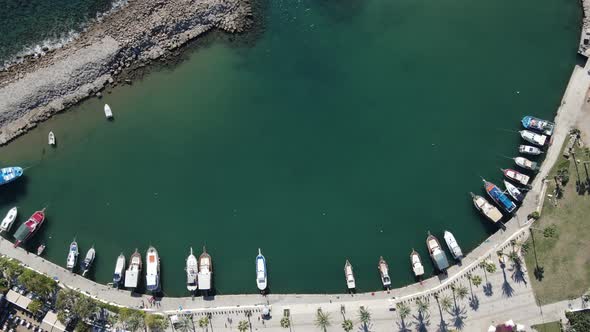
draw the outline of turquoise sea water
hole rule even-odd
[[[527,113],[552,119],[574,64],[579,22],[578,3],[563,0],[474,2],[465,0],[270,1],[263,16],[265,29],[253,43],[211,42],[189,52],[186,60],[172,69],[157,70],[131,86],[116,87],[101,100],[89,100],[39,126],[25,136],[0,149],[1,165],[27,165],[26,177],[13,185],[0,187],[0,214],[17,205],[21,210],[21,222],[35,210],[48,205],[48,221],[31,246],[47,241],[46,258],[65,266],[68,245],[75,236],[84,253],[93,243],[98,251],[93,279],[109,283],[117,255],[153,245],[161,252],[164,295],[186,295],[183,268],[189,245],[198,252],[204,244],[213,257],[217,294],[256,292],[254,259],[260,246],[267,258],[271,292],[342,292],[345,287],[343,268],[346,258],[354,265],[359,292],[380,289],[377,262],[381,254],[388,261],[394,287],[413,282],[408,256],[413,247],[420,252],[429,276],[432,271],[424,241],[429,230],[441,239],[445,228],[452,231],[467,253],[495,230],[474,211],[468,192],[482,192],[480,176],[501,184],[500,168],[512,165],[505,157],[517,154],[519,119]],[[115,121],[107,123],[101,110],[106,101],[114,109]],[[46,136],[51,129],[57,134],[58,148],[47,147]]]

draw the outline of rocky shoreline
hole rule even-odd
[[[101,96],[101,92],[106,86],[121,83],[122,73],[132,68],[142,67],[165,56],[200,35],[212,29],[219,29],[231,33],[239,33],[249,28],[252,22],[252,13],[250,0],[130,0],[126,5],[98,21],[92,23],[77,39],[57,50],[48,50],[43,56],[37,55],[30,56],[23,61],[0,71],[0,145],[5,144],[35,126],[40,122],[90,96]]]

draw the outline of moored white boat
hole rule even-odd
[[[198,287],[197,283],[198,265],[197,258],[194,256],[192,246],[190,249],[190,253],[186,260],[186,264],[187,284],[187,291],[194,292]]]
[[[41,244],[37,249],[37,255],[40,256],[41,256],[44,251],[46,247],[46,245],[45,244]]]
[[[130,258],[130,263],[128,268],[125,273],[124,284],[125,287],[133,290],[138,287],[140,273],[141,275],[142,265],[141,255],[136,248],[135,251]]]
[[[519,148],[519,152],[523,154],[534,155],[540,155],[542,152],[543,151],[539,148],[534,146],[524,145],[520,145]]]
[[[445,230],[444,234],[443,238],[444,237],[446,244],[454,258],[458,260],[462,259],[463,255],[462,251],[456,240],[454,236],[451,232]]]
[[[74,269],[77,263],[77,259],[79,252],[77,243],[74,238],[74,240],[70,245],[68,253],[66,266],[71,272]]]
[[[380,274],[383,287],[387,289],[391,286],[391,281],[390,277],[388,273],[388,265],[387,263],[382,256],[381,256],[379,260],[378,267]]]
[[[531,131],[525,130],[524,130],[519,131],[519,132],[523,140],[527,141],[528,142],[539,146],[543,146],[546,144],[547,140],[547,136],[540,134],[535,133]]]
[[[443,250],[437,238],[432,235],[428,231],[428,235],[426,243],[432,260],[434,262],[435,266],[439,271],[444,272],[449,266],[448,260],[446,255]]]
[[[503,216],[499,209],[487,201],[484,197],[470,193],[472,197],[473,203],[477,210],[478,210],[487,218],[494,223],[496,223],[501,220]]]
[[[515,170],[511,169],[501,169],[505,177],[509,179],[519,183],[525,186],[529,184],[530,177]]]
[[[528,170],[534,171],[538,171],[539,167],[537,163],[529,160],[523,157],[517,157],[513,159],[518,166]]]
[[[88,251],[83,262],[81,263],[82,275],[83,276],[85,276],[92,266],[92,264],[95,258],[96,252],[94,248],[94,246],[92,246]]]
[[[504,179],[504,183],[507,190],[510,196],[514,198],[516,201],[521,202],[524,200],[524,196],[525,196],[518,188],[509,182],[505,180]]]
[[[12,226],[17,216],[18,212],[18,211],[17,207],[12,207],[9,211],[0,224],[0,233],[4,232],[8,232]]]
[[[121,282],[124,277],[124,272],[126,264],[126,259],[122,252],[118,257],[116,261],[116,264],[115,269],[113,275],[113,283],[114,287],[118,288],[121,283]]]
[[[256,258],[256,280],[258,289],[262,292],[267,289],[267,274],[265,257],[261,254],[261,250],[259,247],[258,252],[258,254]]]
[[[413,249],[410,255],[410,259],[412,267],[413,272],[417,278],[424,274],[424,268],[421,262],[421,259],[419,254]]]
[[[211,256],[206,252],[206,248],[203,246],[203,253],[199,256],[198,263],[199,270],[198,275],[198,288],[206,295],[211,289],[213,269],[212,260]]]
[[[113,118],[113,114],[111,109],[109,105],[107,104],[105,104],[104,107],[104,112],[107,119],[109,119]]]
[[[348,290],[353,290],[356,288],[352,265],[350,264],[349,260],[346,260],[344,268],[345,276]]]
[[[53,146],[54,144],[55,146],[56,141],[54,133],[51,130],[48,135],[48,144]]]
[[[153,293],[156,293],[160,291],[160,264],[158,253],[156,249],[151,245],[146,252],[146,290]]]

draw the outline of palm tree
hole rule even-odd
[[[428,303],[420,298],[417,298],[416,300],[416,304],[418,308],[418,312],[423,315],[428,312],[429,312],[429,307]]]
[[[353,330],[354,326],[352,321],[348,319],[345,319],[342,324],[342,329],[343,327],[344,331],[349,332]]]
[[[181,316],[180,320],[177,323],[176,329],[180,331],[181,332],[194,332],[194,326],[192,318],[192,316],[184,315],[186,316]]]
[[[240,332],[244,332],[248,330],[249,328],[249,326],[248,321],[244,320],[243,320],[238,323],[238,327],[237,327]]]
[[[469,291],[468,290],[464,285],[459,285],[459,286],[455,288],[455,293],[456,291],[457,297],[461,300],[462,300],[467,296]]]
[[[199,327],[203,329],[204,332],[207,327],[208,327],[209,323],[209,318],[206,316],[203,317],[198,320]]]
[[[290,328],[291,324],[290,318],[285,316],[281,319],[280,324],[282,328]]]
[[[365,307],[361,306],[359,309],[359,318],[360,320],[363,325],[364,330],[367,331],[368,329],[368,324],[370,323],[371,319],[371,315],[369,311]]]
[[[480,286],[482,282],[482,278],[478,275],[474,275],[476,276],[472,276],[471,280],[474,286],[479,287],[479,284]]]
[[[439,302],[442,310],[449,312],[452,307],[452,302],[450,298],[450,297],[445,295],[445,296],[440,297]]]
[[[521,263],[520,258],[517,252],[515,251],[510,251],[510,253],[508,255],[509,260],[513,262],[513,264],[518,266]]]
[[[402,321],[410,315],[411,311],[410,307],[405,304],[401,302],[400,302],[396,304],[396,308],[399,314]]]
[[[331,324],[330,317],[329,313],[324,313],[319,307],[316,314],[315,325],[321,329],[325,332],[327,331],[327,326],[328,328]]]

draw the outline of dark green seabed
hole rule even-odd
[[[213,257],[217,294],[256,292],[254,259],[260,246],[267,258],[271,292],[344,292],[343,262],[348,258],[354,265],[359,292],[380,289],[377,263],[380,255],[387,259],[395,288],[413,282],[408,256],[413,247],[420,252],[429,275],[432,269],[425,247],[427,230],[440,237],[445,229],[452,231],[467,253],[495,230],[474,211],[468,192],[481,192],[481,176],[500,184],[500,168],[512,165],[507,157],[517,154],[519,119],[526,113],[552,119],[574,64],[580,19],[577,1],[486,1],[452,0],[336,1],[304,0],[300,1],[270,1],[264,15],[264,29],[253,44],[214,42],[189,53],[188,59],[172,69],[157,70],[131,86],[119,86],[101,100],[91,99],[52,119],[0,150],[0,164],[30,167],[21,181],[0,188],[0,214],[18,205],[21,222],[35,210],[47,206],[48,221],[30,246],[42,241],[47,242],[46,258],[65,266],[68,244],[76,236],[83,253],[94,244],[98,252],[93,278],[102,283],[110,282],[117,255],[153,245],[160,251],[165,296],[186,296],[184,262],[191,245],[198,253],[204,244]],[[104,102],[111,104],[116,121],[107,123],[101,110]],[[58,148],[47,147],[47,133],[52,129],[57,136]]]

